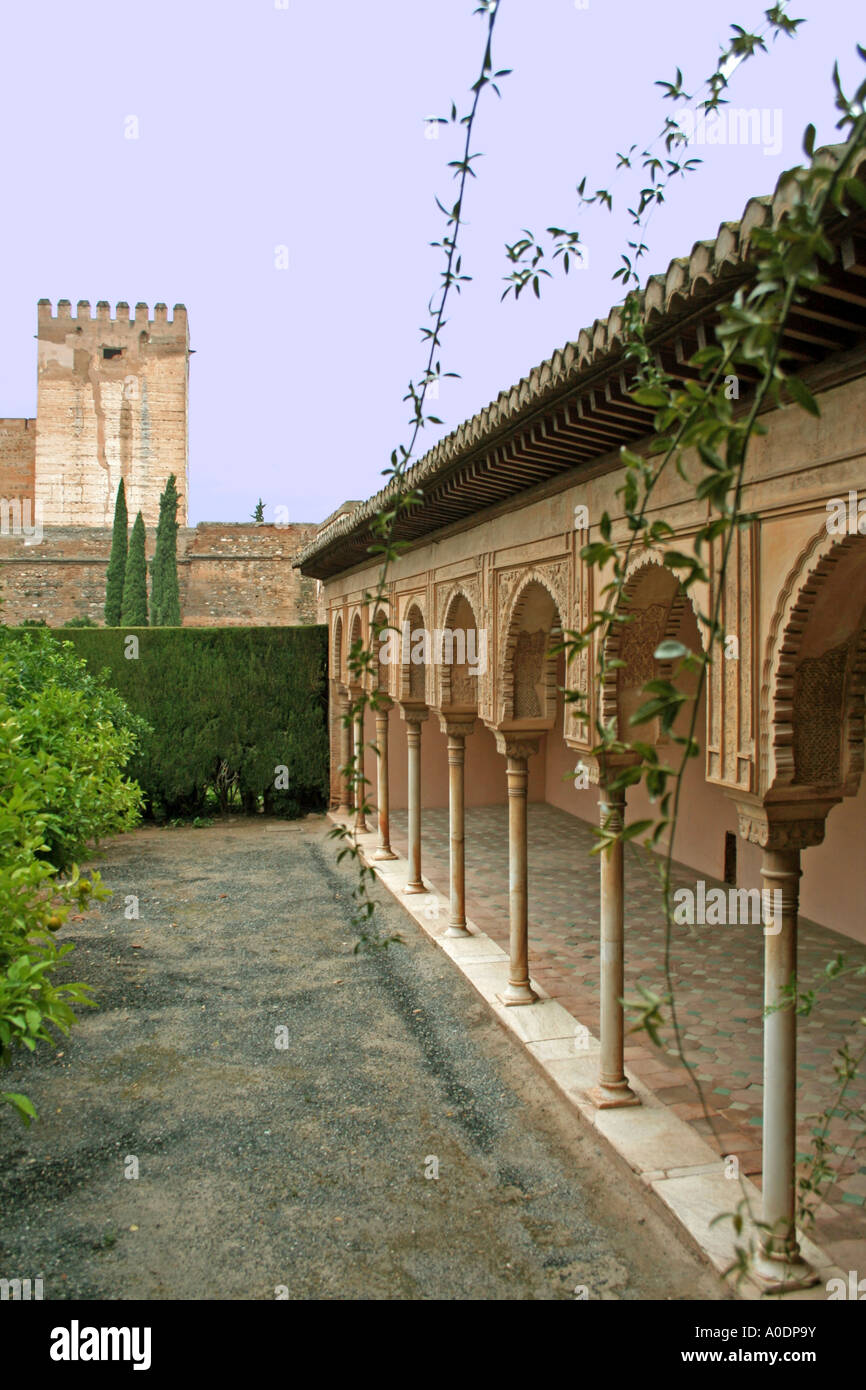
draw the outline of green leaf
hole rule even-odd
[[[689,649],[685,647],[682,643],[672,640],[664,640],[657,648],[654,653],[654,659],[661,661],[667,661],[677,659],[685,656],[689,654]]]
[[[820,418],[820,409],[812,394],[803,382],[797,377],[791,376],[786,378],[785,383],[787,389],[798,405],[812,415]]]
[[[37,1112],[29,1098],[20,1093],[8,1092],[0,1092],[0,1102],[12,1105],[17,1111],[25,1126],[29,1126],[31,1119],[37,1118]]]

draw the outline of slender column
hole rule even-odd
[[[618,840],[600,853],[600,1029],[601,1054],[598,1085],[590,1090],[589,1095],[599,1109],[639,1104],[639,1100],[626,1080],[624,1065],[624,1022],[622,1000],[624,989],[624,865],[623,842]],[[619,831],[623,828],[625,811],[625,789],[610,790],[602,783],[599,789],[600,826]]]
[[[377,754],[377,801],[379,840],[379,845],[373,857],[377,860],[392,860],[397,858],[390,844],[389,797],[388,737],[389,729],[389,708],[386,706],[376,709]]]
[[[421,872],[421,721],[427,717],[426,707],[423,712],[417,710],[403,711],[407,724],[408,776],[408,842],[409,880],[404,889],[406,894],[426,893],[427,889],[423,882]]]
[[[354,722],[355,787],[355,814],[353,830],[355,834],[367,833],[368,829],[364,814],[364,803],[366,799],[365,768],[364,729],[363,709],[355,715]]]
[[[350,703],[348,697],[345,693],[341,693],[340,702],[340,761],[342,770],[341,777],[341,801],[337,811],[338,815],[348,817],[352,810],[352,786],[350,774],[348,770],[352,755],[352,725],[346,721]]]
[[[801,850],[823,842],[827,813],[841,798],[815,796],[814,800],[764,802],[756,796],[736,796],[740,837],[760,846],[762,853],[764,957],[764,1048],[762,1164],[762,1232],[754,1272],[769,1291],[778,1292],[809,1287],[818,1282],[818,1276],[800,1253],[796,1228],[796,1011],[788,991],[797,984],[797,938]]]
[[[534,1003],[539,998],[530,985],[528,962],[527,787],[529,754],[538,750],[538,740],[520,741],[498,737],[499,751],[506,754],[509,836],[509,889],[510,945],[509,978],[507,987],[498,997],[504,1005],[519,1005]]]
[[[800,869],[800,849],[763,849],[761,871],[766,890],[763,901],[773,904],[764,921],[765,953],[762,1196],[764,1221],[769,1229],[761,1233],[763,1258],[776,1264],[778,1277],[785,1280],[785,1265],[795,1274],[802,1275],[804,1267],[796,1235],[795,1135],[796,1123],[796,1011],[786,992],[797,977],[797,929]]]

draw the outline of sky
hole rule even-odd
[[[462,128],[430,125],[431,117],[466,111],[481,59],[486,23],[469,0],[77,0],[6,7],[1,29],[6,59],[0,97],[5,285],[0,352],[0,416],[35,416],[37,299],[186,303],[190,326],[190,520],[246,521],[261,495],[267,520],[319,521],[345,501],[377,492],[392,449],[409,438],[411,410],[402,398],[427,361],[420,331],[438,289],[444,221],[434,199],[453,204],[456,186],[448,162],[461,156]],[[655,84],[682,70],[687,91],[700,89],[734,23],[757,30],[767,1],[647,0],[499,0],[493,64],[513,72],[481,99],[473,148],[481,153],[464,202],[463,270],[472,280],[449,302],[440,363],[452,373],[428,408],[444,422],[421,434],[421,454],[619,302],[621,290],[611,276],[632,233],[627,212],[637,184],[614,172],[617,152],[652,140],[673,108]],[[866,75],[854,45],[866,41],[863,0],[792,0],[787,13],[806,20],[795,39],[781,38],[730,75],[730,106],[762,111],[763,130],[751,143],[695,144],[698,171],[675,183],[647,227],[646,272],[656,272],[740,215],[748,198],[772,190],[781,172],[802,160],[802,131],[814,122],[820,144],[837,140],[831,76],[835,59],[850,90]],[[542,297],[501,298],[509,268],[504,245],[551,225],[580,229],[587,264],[543,283]],[[579,208],[575,185],[585,173],[588,185],[614,191],[615,213]]]

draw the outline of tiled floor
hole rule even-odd
[[[762,932],[759,926],[675,926],[671,950],[675,1000],[688,1069],[701,1084],[712,1123],[708,1123],[692,1080],[675,1054],[670,1025],[663,1031],[664,1050],[653,1047],[641,1032],[626,1049],[627,1066],[723,1154],[738,1154],[742,1170],[760,1184],[762,1076]],[[598,858],[588,856],[595,839],[590,826],[547,804],[529,804],[529,864],[530,966],[533,977],[596,1035],[598,1031]],[[846,1040],[857,1042],[856,1021],[866,1008],[866,979],[847,975],[824,989],[810,1016],[798,1021],[798,1154],[803,1159],[812,1154],[813,1136],[824,1123],[821,1112],[839,1096],[833,1056]],[[861,1119],[853,1123],[837,1113],[829,1122],[830,1161],[837,1172],[809,1232],[846,1270],[866,1237],[866,1122],[861,1118],[866,1100],[866,1080],[861,1078],[845,1097],[850,1105],[860,1107]],[[467,914],[479,927],[508,949],[507,807],[466,808]],[[635,998],[640,983],[662,996],[667,992],[664,982],[664,924],[656,873],[644,850],[629,843],[626,847],[626,999]],[[850,964],[866,964],[866,947],[801,918],[799,938],[800,989],[815,988],[827,962],[842,951]],[[423,876],[447,896],[449,875],[446,809],[423,811]],[[394,849],[406,853],[406,813],[391,814]],[[694,889],[696,872],[680,869],[676,882]]]

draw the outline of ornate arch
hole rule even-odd
[[[476,581],[462,580],[453,584],[441,595],[438,607],[439,617],[439,627],[443,630],[449,630],[451,626],[450,617],[461,597],[471,610],[476,633],[481,630],[478,615],[481,607],[479,587]],[[438,684],[439,708],[447,707],[454,703],[454,693],[452,689],[452,666],[443,660],[438,668]],[[473,700],[466,699],[465,703],[475,703],[476,708],[480,708],[482,700],[480,683],[482,678],[480,674],[473,678],[475,682],[475,694]]]
[[[391,685],[390,668],[388,664],[381,661],[381,649],[384,644],[395,635],[392,628],[386,627],[379,634],[376,653],[376,678],[374,682],[374,688],[385,694],[390,694]],[[371,641],[374,637],[374,631],[377,620],[381,621],[385,624],[389,623],[388,613],[384,605],[380,604],[371,610],[370,621]]]
[[[866,539],[858,534],[838,536],[827,533],[826,525],[807,542],[781,588],[768,634],[762,673],[760,704],[760,784],[767,790],[796,785],[836,786],[842,795],[855,795],[864,766],[864,693],[866,689],[866,608],[846,639],[817,658],[802,657],[817,603],[838,575],[840,565],[858,549],[866,556]],[[806,699],[817,716],[807,723],[797,719],[797,706]]]
[[[365,627],[364,616],[361,607],[356,605],[350,611],[348,625],[349,638],[346,655],[350,653],[356,641],[361,640],[363,643]],[[347,667],[347,677],[346,684],[354,686],[358,684]]]
[[[679,635],[686,611],[690,608],[698,622],[698,611],[693,598],[681,586],[674,573],[663,566],[655,555],[643,552],[629,565],[623,591],[621,612],[634,611],[631,622],[613,625],[603,644],[606,665],[613,661],[624,661],[627,665],[606,670],[600,692],[600,718],[605,725],[612,725],[620,732],[621,695],[626,677],[630,671],[633,676],[633,685],[637,687],[654,678],[671,679],[674,662],[658,662],[653,654],[662,641],[675,639]],[[673,587],[670,597],[663,602],[649,605],[642,609],[635,606],[651,570],[664,575]],[[699,640],[703,640],[698,623]]]
[[[334,616],[332,628],[331,673],[333,679],[339,684],[343,683],[342,665],[343,661],[343,621],[341,612],[337,611]]]
[[[542,717],[551,720],[556,718],[558,656],[550,654],[549,647],[563,631],[563,612],[568,610],[563,605],[563,595],[556,592],[559,587],[542,569],[531,568],[521,576],[511,602],[507,622],[503,624],[504,640],[498,645],[501,652],[500,673],[500,722],[507,723],[514,720],[517,693],[515,679],[522,616],[529,591],[535,586],[542,588],[551,599],[554,610],[554,618],[547,636],[547,649],[543,656],[542,666],[544,691],[544,711]]]
[[[427,663],[418,663],[411,660],[413,645],[412,632],[422,629],[429,634],[422,599],[415,595],[410,595],[401,615],[401,640],[404,622],[409,624],[409,638],[406,653],[409,657],[408,661],[402,660],[403,651],[401,657],[399,687],[399,698],[404,701],[418,702],[426,702]],[[412,615],[417,614],[418,622]]]

